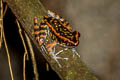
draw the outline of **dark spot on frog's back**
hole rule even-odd
[[[45,15],[44,20],[46,19],[50,24],[50,21],[54,19],[55,18],[51,17],[46,16]]]

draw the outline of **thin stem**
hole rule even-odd
[[[3,36],[3,38],[4,42],[7,55],[8,59],[9,68],[11,77],[11,80],[14,80],[13,74],[12,70],[11,61],[8,48],[5,36],[4,32],[3,23],[3,4],[2,0],[1,1],[1,17],[2,21],[1,30],[1,40]]]
[[[46,65],[46,70],[49,71],[49,66],[47,62]]]
[[[8,59],[9,68],[10,70],[11,80],[14,80],[13,74],[12,70],[11,61],[8,48],[5,37],[4,30],[3,32],[3,38],[6,50]]]
[[[25,72],[26,66],[25,67],[26,62],[25,64],[26,57],[28,56],[28,53],[26,45],[22,34],[22,30],[18,21],[19,20],[16,20],[19,31],[20,37],[21,37],[24,48],[25,52],[24,51],[23,64],[23,80],[26,80],[26,76]]]
[[[5,4],[5,9],[3,13],[3,15],[4,17],[7,11],[8,6],[6,5]]]
[[[30,53],[33,66],[34,76],[35,74],[35,80],[39,80],[39,78],[37,68],[35,57],[32,45],[28,36],[24,31],[25,35],[25,36],[27,40],[29,49],[30,49]]]
[[[0,24],[0,34],[1,32],[0,37],[0,49],[2,45],[2,38],[3,34],[2,36],[3,28],[2,29],[3,25],[3,5],[2,0],[1,1],[1,11]]]

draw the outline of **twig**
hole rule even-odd
[[[47,62],[46,65],[46,70],[49,71],[49,66]]]
[[[3,32],[3,38],[6,50],[8,59],[9,69],[10,70],[11,80],[14,80],[13,74],[12,70],[11,61],[8,48],[5,37],[4,30]]]
[[[22,34],[22,30],[18,21],[19,20],[16,20],[19,31],[20,37],[21,37],[24,48],[25,52],[24,51],[23,64],[23,80],[26,80],[26,76],[25,72],[26,66],[25,67],[26,62],[25,64],[26,57],[28,56],[28,53],[26,45]]]
[[[7,11],[8,6],[6,5],[5,4],[5,9],[3,13],[3,15],[4,17]]]
[[[39,78],[37,68],[35,57],[32,45],[29,38],[25,32],[24,33],[27,40],[28,46],[30,50],[30,53],[33,66],[33,71],[35,76],[35,80],[39,80]]]
[[[1,31],[0,43],[0,47],[1,49],[2,39],[3,37],[4,42],[7,55],[8,59],[9,68],[11,77],[11,80],[14,80],[12,69],[10,57],[8,48],[5,36],[4,32],[3,23],[3,4],[2,0],[1,1],[1,17],[0,21],[1,21],[0,27]]]
[[[12,70],[11,61],[8,48],[5,36],[4,31],[4,27],[2,32],[3,34],[3,38],[5,46],[8,59],[9,68],[11,77],[11,80],[14,80],[13,74]]]
[[[1,10],[0,21],[0,48],[1,50],[2,42],[2,38],[3,34],[2,36],[3,28],[3,4],[2,0],[1,0],[0,4],[1,2],[0,6],[1,4],[1,8],[0,12]]]

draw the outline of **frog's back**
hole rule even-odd
[[[44,19],[46,24],[48,25],[50,30],[50,34],[48,34],[52,37],[50,38],[56,41],[61,44],[68,46],[77,46],[79,43],[79,39],[80,35],[79,32],[76,31],[72,32],[71,30],[67,29],[67,27],[63,24],[64,23],[59,20],[52,17],[45,17]]]

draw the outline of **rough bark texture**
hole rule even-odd
[[[49,63],[54,71],[57,72],[57,73],[62,80],[97,80],[97,79],[89,70],[86,66],[80,59],[78,56],[74,56],[73,58],[73,54],[71,50],[72,49],[67,49],[69,50],[65,51],[61,54],[58,56],[69,58],[66,62],[66,60],[59,60],[59,61],[62,66],[62,68],[59,67],[54,60],[45,55],[44,56],[44,52],[42,52],[44,57],[45,57],[45,58]],[[28,35],[31,39],[36,45],[38,48],[38,46],[35,41],[34,38],[33,33],[32,35],[33,29],[33,20],[34,16],[37,16],[38,18],[39,23],[42,19],[45,14],[46,16],[46,11],[42,5],[39,0],[6,0],[6,1],[8,5],[11,9],[12,11],[15,15],[21,24],[23,28]],[[58,46],[56,47],[56,51],[58,51],[64,48],[61,48],[63,47]],[[36,54],[38,54],[37,52]]]

